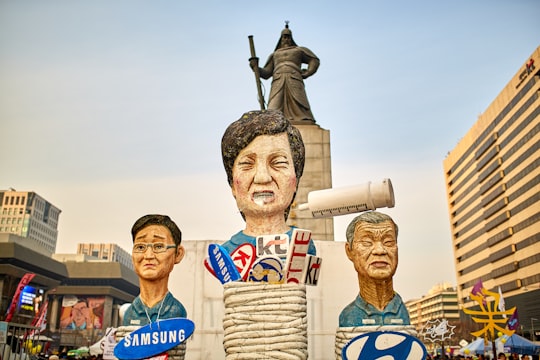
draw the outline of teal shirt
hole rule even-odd
[[[339,319],[339,327],[351,327],[377,325],[410,325],[410,320],[408,312],[399,294],[396,293],[392,299],[387,305],[383,311],[379,310],[372,305],[368,303],[358,295],[355,300],[344,308],[340,314]]]
[[[151,322],[157,322],[159,313],[159,319],[178,318],[187,318],[187,313],[182,303],[175,298],[169,291],[161,302],[158,302],[153,308],[147,308],[143,303],[139,296],[136,297],[130,307],[126,311],[124,315],[123,324],[125,326],[142,326],[150,323],[147,317],[150,317]]]

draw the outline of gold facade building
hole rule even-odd
[[[532,319],[540,319],[540,245],[540,56],[540,46],[521,64],[515,64],[520,67],[515,75],[449,154],[443,162],[457,282],[458,299],[465,308],[476,305],[468,298],[473,286],[481,279],[486,289],[497,292],[500,286],[507,307],[517,306],[522,332],[530,337]]]

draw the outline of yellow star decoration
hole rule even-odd
[[[499,331],[508,336],[511,336],[516,330],[510,330],[506,328],[507,319],[502,315],[511,315],[515,312],[515,307],[504,311],[496,311],[497,304],[499,303],[500,298],[500,294],[495,292],[491,292],[484,288],[481,289],[481,294],[471,294],[470,298],[477,302],[480,307],[480,311],[475,310],[463,309],[466,314],[473,315],[482,316],[485,318],[476,317],[472,317],[473,321],[477,323],[485,323],[485,327],[475,332],[471,332],[471,335],[478,337],[484,337],[489,333],[491,335],[491,339],[495,339],[495,334],[499,332]],[[488,302],[487,300],[487,296],[492,296],[495,300]]]

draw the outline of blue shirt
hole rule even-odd
[[[153,308],[147,308],[142,301],[139,296],[136,297],[130,307],[126,311],[124,315],[123,324],[124,326],[137,325],[142,326],[150,323],[148,317],[154,322],[158,320],[158,312],[159,314],[159,319],[175,318],[179,317],[183,318],[187,318],[187,313],[183,305],[169,292],[168,292],[162,301],[157,303]]]
[[[73,320],[72,322],[65,327],[65,329],[75,329],[82,330],[86,329],[86,322],[85,322],[80,326],[78,327]]]
[[[248,243],[256,247],[256,237],[247,235],[242,232],[244,231],[240,231],[232,236],[230,240],[227,241],[222,245],[230,254],[240,246],[243,244]],[[308,254],[316,256],[316,248],[314,243],[312,239],[310,239],[308,250]],[[293,231],[296,227],[291,227],[287,234],[289,237],[289,241],[291,241]]]
[[[339,319],[339,327],[351,327],[377,325],[410,325],[410,320],[408,312],[399,294],[396,293],[392,299],[382,311],[368,303],[358,295],[355,300],[344,308],[340,314]]]

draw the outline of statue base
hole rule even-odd
[[[334,241],[334,223],[332,217],[324,218],[314,218],[309,210],[299,210],[297,205],[307,203],[308,196],[309,192],[319,190],[332,188],[330,136],[330,131],[326,130],[315,124],[309,124],[309,122],[302,122],[302,124],[293,124],[300,132],[302,136],[305,148],[306,159],[303,174],[300,181],[295,199],[288,218],[287,224],[303,229],[310,229],[313,240],[321,240]]]
[[[224,337],[223,343],[226,354],[226,360],[235,359],[297,359],[302,360],[308,358],[306,285],[293,284],[272,284],[248,282],[229,282],[224,285],[224,292],[225,314],[223,319]]]

